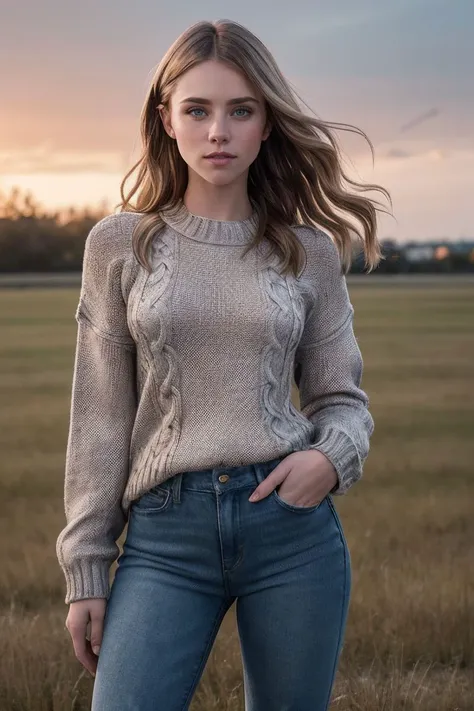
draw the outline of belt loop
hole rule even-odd
[[[265,478],[265,474],[262,468],[266,465],[263,463],[255,463],[254,466],[254,470],[256,477],[257,481],[257,485],[259,485]]]
[[[181,489],[182,473],[176,473],[172,478],[172,494],[174,503],[181,503]]]

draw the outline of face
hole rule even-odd
[[[181,76],[174,88],[170,103],[169,112],[162,108],[160,112],[166,132],[177,142],[178,150],[190,169],[207,181],[217,185],[229,184],[246,172],[259,153],[262,141],[268,137],[271,127],[266,125],[266,111],[263,97],[240,72],[216,60],[209,60],[192,68]],[[236,156],[226,163],[217,164],[206,158],[209,153],[224,151]]]

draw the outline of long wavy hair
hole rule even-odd
[[[144,213],[134,230],[132,241],[133,252],[139,263],[150,272],[149,249],[157,230],[165,224],[159,214],[162,209],[173,208],[184,196],[188,180],[188,167],[180,154],[176,143],[165,131],[159,112],[159,105],[168,106],[174,85],[184,72],[207,60],[219,60],[242,72],[263,95],[272,130],[249,169],[247,189],[249,199],[258,216],[258,228],[254,237],[244,250],[244,254],[265,239],[269,241],[271,253],[276,252],[281,260],[282,273],[299,273],[305,258],[304,249],[291,227],[298,223],[328,230],[338,249],[344,273],[349,271],[353,256],[352,230],[358,235],[364,254],[365,267],[370,273],[383,258],[376,232],[378,201],[348,192],[345,182],[359,192],[374,190],[384,193],[392,205],[390,195],[386,189],[377,185],[357,183],[348,178],[341,165],[341,152],[332,128],[356,132],[367,139],[374,159],[373,144],[363,131],[349,124],[331,123],[306,115],[300,108],[295,97],[299,98],[280,71],[271,53],[257,37],[242,25],[230,20],[219,20],[215,22],[201,21],[193,24],[176,39],[158,65],[142,109],[140,122],[142,143],[141,157],[126,174],[120,185],[121,202],[117,205],[121,210]],[[125,182],[139,169],[132,188],[125,194]],[[350,223],[348,216],[360,222],[361,230]]]

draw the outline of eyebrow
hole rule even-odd
[[[254,102],[258,104],[260,102],[253,97],[249,96],[241,97],[229,100],[226,104],[231,105],[247,102]],[[210,100],[204,98],[194,97],[189,97],[184,99],[179,103],[186,103],[190,102],[203,104],[208,105],[212,103]]]

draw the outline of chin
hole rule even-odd
[[[236,180],[236,176],[215,176],[210,179],[208,175],[204,179],[210,184],[218,186],[224,186],[232,184]]]
[[[213,185],[227,185],[232,183],[239,177],[233,173],[223,170],[221,171],[216,171],[212,174],[211,171],[207,171],[204,173],[199,173],[200,177],[205,181]]]

